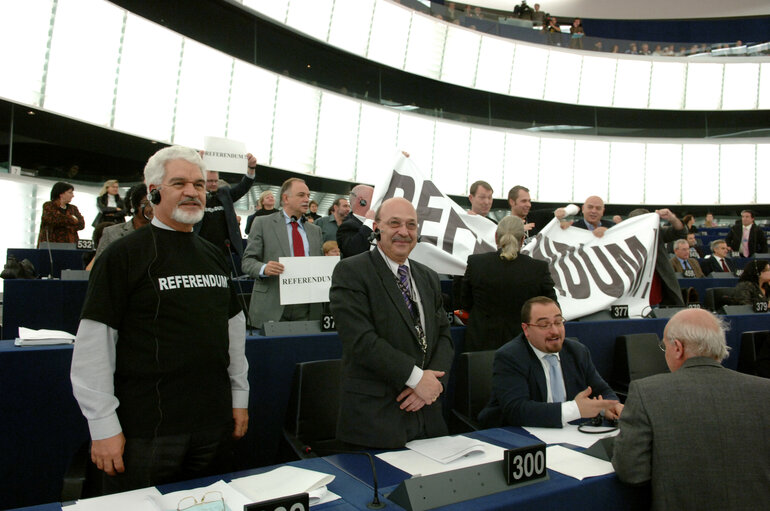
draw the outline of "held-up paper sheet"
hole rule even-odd
[[[245,477],[232,480],[229,484],[256,502],[264,501],[305,492],[309,493],[311,506],[328,502],[341,498],[326,488],[336,477],[332,475],[291,466],[283,466],[265,473]]]
[[[615,436],[620,432],[617,429],[608,433],[588,434],[579,432],[577,425],[568,424],[562,428],[524,427],[524,429],[548,445],[562,443],[566,443],[580,447],[588,448],[600,439]]]
[[[285,305],[309,303],[321,303],[329,301],[329,290],[331,286],[331,278],[335,266],[340,260],[340,256],[312,256],[310,257],[280,257],[279,262],[284,265],[284,271],[279,277],[280,304]]]
[[[547,468],[561,473],[568,476],[581,480],[585,478],[609,474],[615,472],[611,463],[561,446],[554,445],[546,448],[546,464]]]
[[[447,463],[441,463],[417,451],[410,449],[380,453],[376,456],[389,464],[414,476],[423,476],[435,474],[501,460],[503,459],[505,449],[488,443],[469,439],[461,437],[471,441],[479,447],[472,452]],[[446,436],[420,441],[426,443],[419,447],[423,450],[427,449],[433,452],[442,450],[446,451],[454,447],[456,449],[460,442],[453,437]]]

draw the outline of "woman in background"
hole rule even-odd
[[[495,234],[498,251],[469,256],[465,273],[462,282],[461,304],[463,309],[469,311],[470,317],[466,331],[465,351],[496,350],[522,332],[520,312],[524,303],[532,297],[545,296],[557,300],[553,282],[547,262],[534,259],[520,252],[525,234],[523,221],[518,216],[505,216],[498,225]]]
[[[248,216],[245,231],[246,235],[248,235],[250,231],[252,223],[256,217],[264,216],[278,212],[279,210],[275,208],[276,201],[273,192],[269,190],[265,190],[260,195],[257,201],[256,207],[257,209],[253,214]]]
[[[739,283],[736,285],[733,296],[734,303],[740,305],[752,305],[762,302],[770,303],[770,262],[763,260],[753,260],[748,263],[741,274]]]
[[[126,209],[123,199],[119,196],[118,181],[113,179],[105,182],[98,195],[96,202],[99,213],[94,221],[92,225],[95,226],[102,222],[121,223],[125,221]]]
[[[74,186],[65,182],[58,182],[53,185],[50,196],[50,201],[44,203],[40,230],[38,240],[38,248],[41,242],[60,243],[76,243],[79,238],[77,232],[85,227],[84,219],[77,207],[71,204],[74,193]]]

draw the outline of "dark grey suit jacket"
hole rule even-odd
[[[247,246],[242,259],[242,271],[255,279],[249,310],[249,321],[252,326],[260,329],[266,321],[279,321],[283,313],[284,306],[280,304],[279,280],[277,276],[261,278],[259,274],[262,265],[270,261],[279,261],[279,257],[289,257],[293,255],[290,249],[289,238],[285,218],[283,212],[255,218],[249,236]],[[304,227],[308,239],[310,256],[322,256],[322,238],[321,229],[309,222],[304,222]],[[314,304],[311,314],[320,317],[321,311],[320,305]]]
[[[680,369],[672,373],[661,374],[631,382],[627,401],[620,418],[620,434],[616,437],[612,462],[620,480],[632,484],[652,483],[653,510],[765,510],[770,499],[770,380],[740,373],[724,368],[712,358],[689,358]]]
[[[705,274],[709,274],[715,272],[723,272],[724,270],[719,262],[715,256],[712,255],[704,259],[704,263],[702,269]],[[724,258],[724,259],[729,271],[734,273],[736,268],[734,261],[730,258]]]
[[[522,333],[499,349],[495,355],[493,367],[493,383],[492,396],[488,405],[479,413],[479,419],[484,427],[515,426],[554,427],[562,427],[561,416],[561,403],[548,403],[547,385],[542,364]],[[616,395],[595,369],[588,348],[576,340],[566,338],[559,356],[564,380],[567,400],[572,400],[589,385],[592,389],[592,397],[601,395],[604,399],[617,399]]]
[[[331,308],[343,346],[341,391],[337,438],[345,442],[375,448],[402,448],[410,439],[407,432],[417,430],[423,420],[428,437],[447,435],[447,428],[442,415],[441,399],[413,413],[400,410],[396,397],[403,391],[414,366],[422,364],[423,357],[411,316],[393,274],[378,249],[340,260],[333,274],[330,296]],[[424,369],[447,371],[441,381],[446,385],[453,358],[453,347],[447,318],[442,306],[441,291],[437,274],[425,266],[410,260],[411,273],[421,299],[425,318],[424,326],[427,338],[427,350]]]

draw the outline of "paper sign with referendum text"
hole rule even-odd
[[[206,166],[207,170],[239,174],[246,174],[248,165],[247,152],[244,143],[237,141],[219,137],[204,137],[204,153],[203,160]]]
[[[284,305],[328,302],[333,270],[340,258],[339,256],[314,256],[310,257],[280,257],[279,261],[284,267],[284,272],[279,276],[280,304]]]

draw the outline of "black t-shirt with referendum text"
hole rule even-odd
[[[212,427],[223,427],[232,422],[231,386],[228,374],[229,354],[228,320],[241,310],[229,278],[229,271],[222,252],[196,234],[161,229],[151,225],[114,242],[97,261],[91,273],[87,295],[81,317],[103,323],[119,331],[116,351],[115,394],[120,403],[117,411],[124,433],[129,437],[147,437],[195,432]]]

